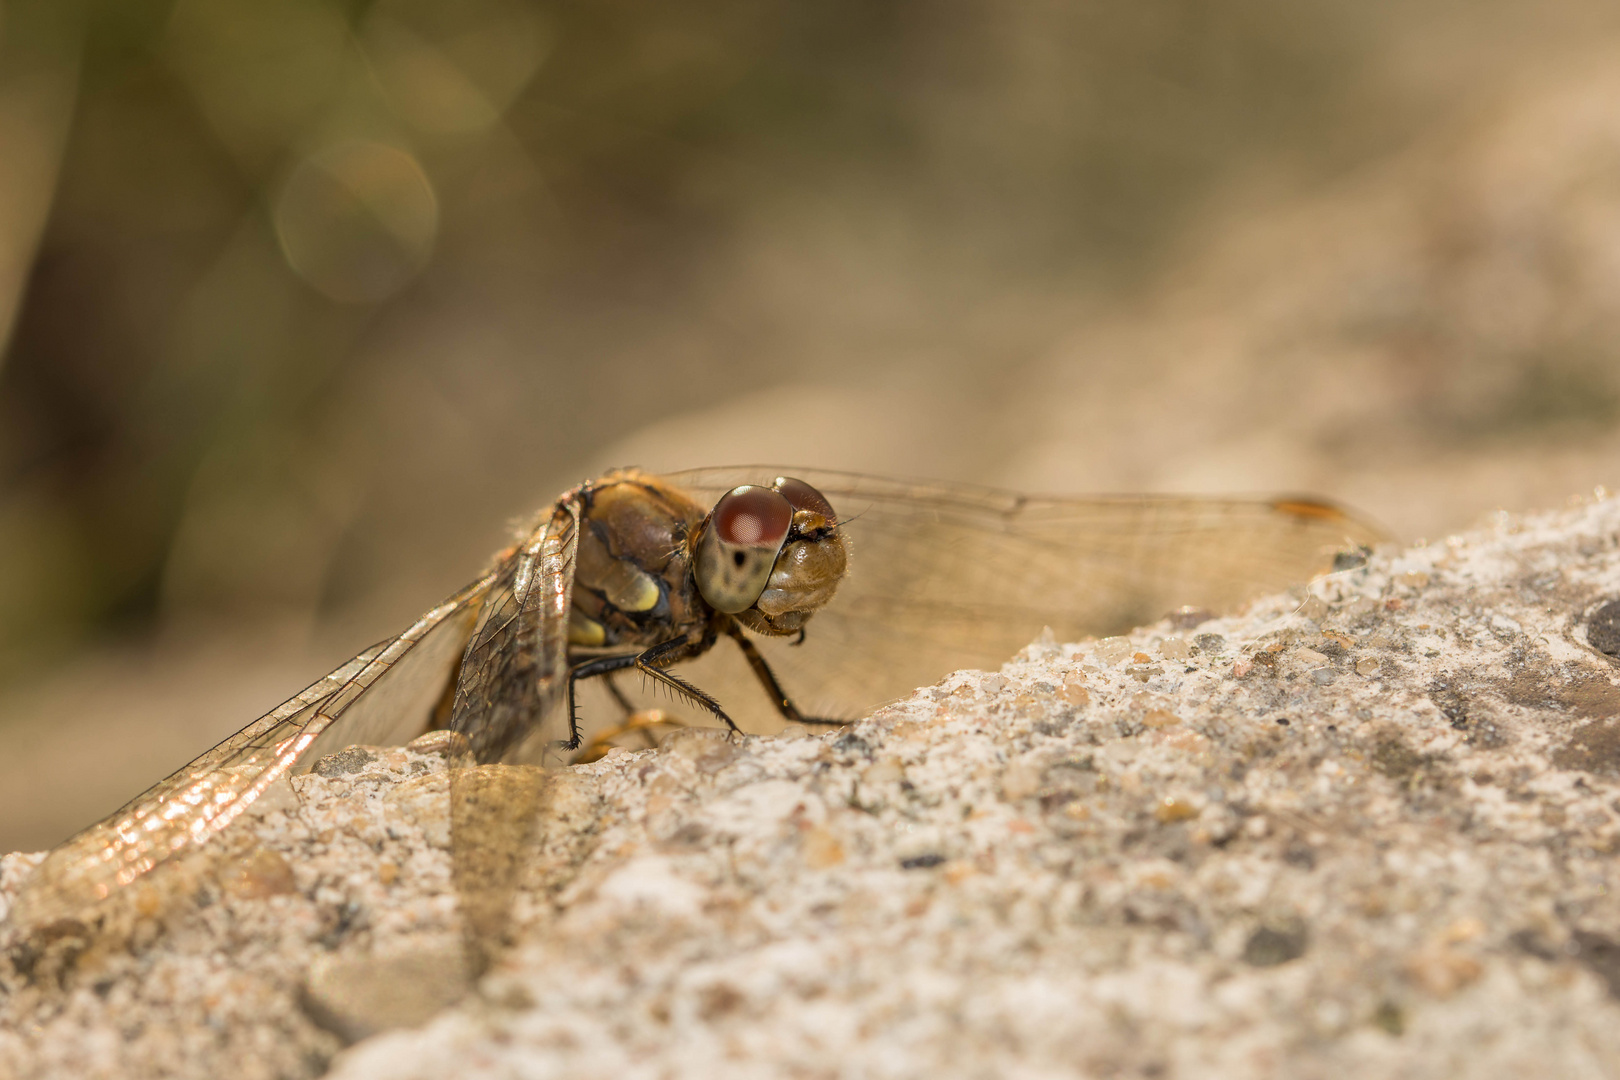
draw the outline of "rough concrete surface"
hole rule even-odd
[[[1168,620],[1123,637],[1070,645],[1038,641],[998,673],[960,672],[840,732],[735,741],[704,730],[551,774],[508,948],[467,995],[441,757],[397,748],[336,754],[206,851],[84,920],[7,946],[0,1011],[0,1074],[26,1076],[641,1077],[727,1076],[1602,1077],[1620,1069],[1620,606],[1620,501],[1600,500],[1370,560],[1230,618]],[[0,867],[2,902],[38,857],[12,854]]]

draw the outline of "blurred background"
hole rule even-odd
[[[1406,540],[1464,528],[1491,510],[1553,507],[1620,472],[1620,9],[1609,0],[1170,0],[1005,4],[987,0],[699,0],[0,0],[0,850],[44,847],[90,821],[473,577],[519,518],[604,466],[781,461],[1053,491],[1315,492],[1352,502]]]

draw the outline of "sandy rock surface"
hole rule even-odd
[[[404,749],[345,750],[273,797],[213,846],[79,921],[8,942],[0,970],[0,1074],[21,1076],[476,1077],[1065,1075],[1191,1077],[1614,1075],[1620,1058],[1620,605],[1620,501],[1598,501],[1371,560],[1227,619],[1165,621],[1125,637],[1075,644],[1037,642],[998,673],[961,672],[838,733],[733,741],[705,731],[548,775],[505,947],[480,979],[470,974],[450,842],[445,759]],[[7,902],[38,856],[10,855],[0,865],[0,903]]]

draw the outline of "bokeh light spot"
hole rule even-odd
[[[401,149],[377,143],[357,142],[333,147],[311,156],[294,169],[274,202],[274,223],[282,251],[290,267],[319,292],[344,303],[377,303],[406,286],[430,261],[438,226],[438,203],[431,183],[415,157]]]

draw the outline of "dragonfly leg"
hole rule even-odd
[[[582,735],[578,720],[575,686],[580,679],[609,675],[613,672],[637,666],[639,657],[635,654],[601,657],[580,663],[570,669],[567,685],[567,699],[570,728],[570,738],[564,746],[569,750],[575,750],[581,745]],[[608,684],[620,701],[625,701],[609,679]]]
[[[681,637],[653,646],[634,658],[633,663],[643,674],[707,710],[726,725],[734,735],[742,732],[713,696],[665,669],[664,665],[674,662],[689,654],[693,644],[686,638]]]
[[[582,733],[578,722],[575,685],[581,679],[607,676],[616,671],[635,668],[643,674],[711,713],[734,733],[741,733],[735,723],[711,695],[663,668],[679,659],[691,648],[691,642],[681,637],[654,646],[639,654],[601,657],[582,662],[571,669],[567,689],[570,724],[570,737],[564,748],[577,750],[582,741]],[[635,709],[609,679],[609,689],[629,713]]]
[[[791,722],[814,725],[842,726],[848,722],[840,720],[805,717],[787,695],[757,647],[748,639],[735,621],[730,621],[725,630],[739,646],[755,675],[771,698],[775,706],[784,718]]]

